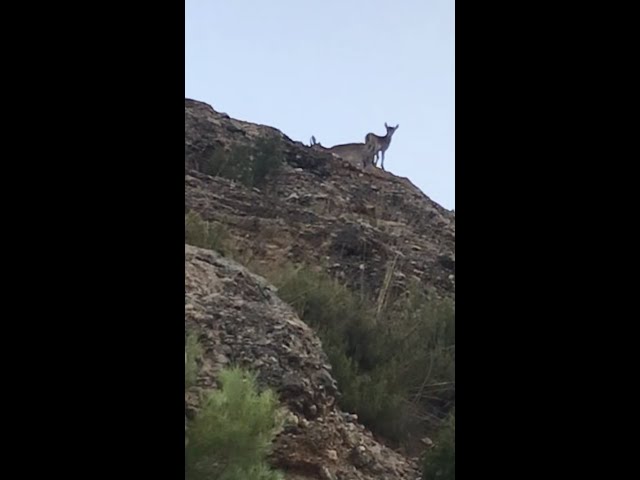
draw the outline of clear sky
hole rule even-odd
[[[203,101],[235,118],[276,127],[292,139],[308,144],[311,134],[325,146],[363,141],[367,132],[385,134],[384,122],[400,125],[385,156],[385,168],[392,173],[407,177],[432,199],[449,209],[455,208],[455,0],[185,0],[185,97]]]

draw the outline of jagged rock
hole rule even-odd
[[[421,442],[428,448],[432,448],[434,447],[434,443],[429,437],[425,437],[421,439]]]
[[[357,445],[351,452],[350,457],[353,464],[355,466],[358,468],[363,468],[369,466],[373,463],[373,458],[371,454],[364,445]]]
[[[353,423],[351,422],[356,422],[358,421],[358,417],[357,414],[343,413],[342,415],[346,422]]]
[[[288,410],[286,424],[276,439],[270,462],[289,476],[307,472],[310,478],[341,478],[345,480],[372,480],[382,478],[410,479],[420,474],[414,462],[378,443],[364,427],[348,422],[335,403],[335,398],[327,392],[334,383],[327,358],[315,333],[299,319],[290,307],[278,298],[273,287],[263,278],[253,274],[237,263],[217,253],[185,245],[185,306],[185,329],[198,334],[204,348],[198,387],[185,393],[185,417],[194,415],[200,397],[197,393],[203,388],[216,388],[215,373],[221,354],[239,365],[255,367],[259,385],[272,387]],[[310,411],[322,416],[306,419],[302,416]],[[294,355],[297,362],[281,361]],[[256,358],[264,361],[258,365]],[[350,421],[358,421],[352,415]]]
[[[229,358],[228,360],[227,356],[222,353],[221,353],[217,355],[216,359],[218,364],[225,365],[229,363]]]

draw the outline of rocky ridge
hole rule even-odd
[[[404,289],[412,279],[439,296],[455,297],[455,214],[431,200],[409,181],[374,167],[364,170],[339,159],[328,153],[315,151],[300,142],[293,141],[274,128],[233,119],[203,103],[186,99],[185,104],[185,211],[195,210],[207,220],[217,221],[227,226],[238,245],[265,261],[283,259],[320,266],[347,284],[359,289],[364,287],[377,297],[387,273],[391,274],[393,288]],[[273,176],[263,190],[250,189],[226,179],[202,174],[201,166],[205,159],[217,151],[239,145],[250,145],[264,137],[276,137],[282,140],[285,164],[278,174]]]
[[[413,281],[436,296],[455,297],[455,215],[429,199],[408,180],[372,167],[365,170],[324,152],[316,151],[272,128],[234,119],[203,103],[185,99],[185,212],[197,211],[204,219],[224,224],[238,253],[250,252],[255,261],[267,263],[284,261],[302,262],[324,270],[353,288],[365,289],[377,298],[388,279],[391,289],[403,290]],[[185,331],[196,332],[205,351],[196,386],[185,394],[185,416],[193,415],[198,407],[198,391],[215,388],[217,372],[227,364],[241,364],[257,372],[260,385],[274,387],[289,411],[289,422],[275,442],[272,464],[284,471],[287,479],[381,480],[420,478],[416,463],[379,443],[358,421],[356,416],[338,409],[339,392],[321,343],[313,331],[278,297],[276,289],[265,280],[220,254],[186,245],[185,250]],[[260,188],[249,188],[225,178],[206,175],[202,167],[209,155],[238,146],[249,146],[266,137],[279,138],[285,165]]]

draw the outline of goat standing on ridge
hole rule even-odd
[[[387,131],[386,135],[383,137],[377,135],[373,133],[368,133],[365,138],[365,142],[368,144],[373,144],[375,147],[375,153],[373,163],[375,165],[380,152],[381,154],[381,167],[384,171],[384,156],[386,151],[389,147],[392,137],[394,133],[398,128],[399,124],[394,127],[389,127],[385,121],[385,127]]]
[[[353,164],[361,164],[365,170],[368,164],[374,164],[374,156],[376,144],[369,141],[365,143],[353,143],[337,145],[330,147],[325,147],[315,140],[315,136],[312,136],[310,142],[310,148],[319,151],[323,151],[331,153]]]

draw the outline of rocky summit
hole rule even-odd
[[[281,258],[321,266],[346,283],[361,288],[363,282],[370,291],[378,294],[389,271],[393,287],[404,288],[412,278],[438,295],[453,297],[455,293],[455,214],[431,200],[407,179],[373,167],[367,170],[339,159],[329,153],[316,151],[300,142],[293,141],[274,128],[236,120],[201,102],[185,99],[185,210],[198,211],[205,219],[223,223],[229,228],[239,245],[265,261]],[[276,137],[282,140],[285,165],[263,188],[248,189],[230,180],[201,173],[203,162],[218,150],[253,144],[260,138]],[[389,169],[392,164],[391,156],[387,163]]]
[[[292,139],[272,127],[237,120],[201,102],[187,99],[185,103],[185,212],[196,212],[205,220],[223,225],[237,253],[251,255],[253,263],[289,262],[311,265],[355,289],[365,288],[376,297],[386,290],[405,289],[413,282],[437,297],[455,298],[455,214],[432,201],[406,178],[401,178],[371,165],[366,169]],[[257,373],[259,383],[276,391],[287,410],[287,422],[275,441],[270,463],[284,473],[285,479],[421,479],[416,459],[408,458],[379,442],[358,420],[357,415],[339,409],[340,390],[318,336],[279,296],[276,288],[246,267],[216,251],[185,245],[185,330],[196,334],[203,349],[196,385],[185,391],[185,417],[192,417],[198,409],[201,390],[215,389],[217,372],[231,364],[243,366]],[[205,165],[217,153],[254,145],[262,139],[278,139],[284,164],[259,186],[251,186],[213,174]],[[392,145],[388,153],[387,168],[392,168]]]

